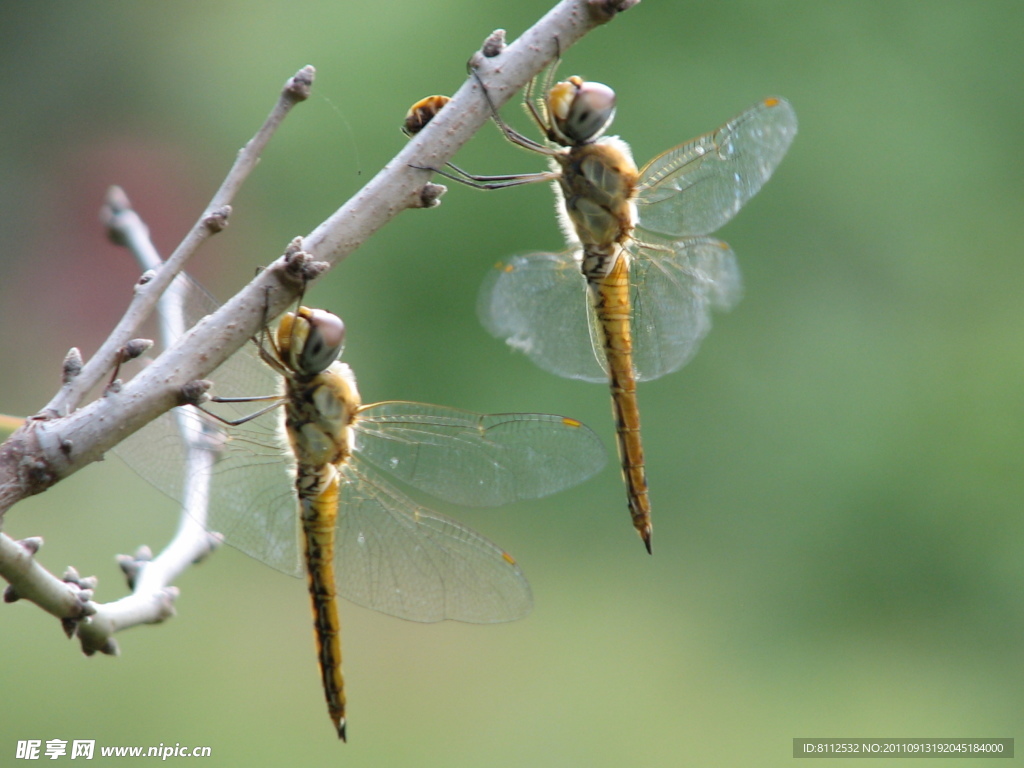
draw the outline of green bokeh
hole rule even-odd
[[[566,766],[790,765],[792,737],[1019,736],[1024,714],[1024,385],[1024,174],[1024,7],[1018,2],[683,3],[648,0],[567,52],[562,71],[606,82],[620,94],[616,126],[641,162],[773,93],[791,99],[801,131],[775,178],[723,232],[744,268],[745,300],[723,317],[687,369],[640,388],[655,516],[655,557],[647,557],[629,526],[620,479],[613,467],[572,493],[495,512],[449,510],[514,553],[531,578],[537,606],[528,620],[505,626],[414,625],[343,604],[351,744],[335,744],[319,690],[304,587],[228,549],[183,576],[176,619],[119,635],[122,656],[84,659],[51,618],[23,603],[0,607],[0,762],[10,762],[17,739],[92,738],[103,744],[207,744],[213,765]],[[0,227],[0,359],[5,360],[1,412],[30,413],[48,399],[69,345],[91,353],[126,305],[135,274],[127,256],[104,242],[96,217],[104,188],[122,183],[167,253],[190,225],[288,77],[304,63],[318,67],[315,97],[291,115],[237,202],[231,227],[202,250],[192,270],[222,299],[343,202],[403,146],[398,124],[411,101],[460,86],[467,57],[496,26],[515,37],[548,7],[545,2],[299,2],[7,4],[0,11]],[[540,186],[490,194],[452,187],[436,210],[406,212],[315,287],[308,301],[343,314],[349,329],[347,356],[367,400],[414,399],[485,411],[545,411],[572,414],[613,442],[605,389],[549,376],[486,335],[474,318],[476,289],[490,264],[515,252],[560,247],[549,190]],[[10,536],[44,535],[43,565],[98,575],[103,602],[124,594],[112,555],[163,544],[173,529],[175,506],[111,458],[11,511],[4,525]],[[484,174],[540,168],[487,127],[457,157],[460,164]],[[504,114],[528,127],[512,105]]]

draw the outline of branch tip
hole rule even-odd
[[[44,541],[42,537],[28,537],[17,542],[21,547],[29,553],[29,555],[34,557],[44,544]]]
[[[130,200],[122,188],[116,185],[109,187],[100,210],[100,219],[107,231],[108,238],[115,244],[121,246],[127,246],[129,242],[122,220],[125,214],[132,211]]]
[[[94,576],[87,577],[81,578],[79,582],[79,586],[83,588],[83,590],[95,590],[98,584],[98,577]]]
[[[97,650],[101,653],[112,656],[120,656],[120,650],[117,642],[113,637],[109,637],[103,645],[97,649],[93,650],[93,654]]]
[[[62,383],[67,384],[80,374],[84,363],[82,355],[80,351],[77,347],[72,347],[68,352],[65,357],[62,364]]]
[[[116,560],[123,574],[125,575],[129,590],[134,590],[136,579],[141,569],[139,564],[136,559],[129,555],[120,554],[116,556]]]
[[[315,78],[315,68],[311,65],[306,65],[293,76],[288,81],[285,86],[284,94],[290,97],[294,102],[300,102],[308,99],[311,94],[311,88]]]
[[[506,30],[502,29],[495,29],[484,42],[481,48],[482,55],[487,58],[493,58],[502,53],[506,46]]]

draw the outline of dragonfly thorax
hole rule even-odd
[[[310,379],[286,379],[285,424],[289,439],[300,467],[315,468],[329,464],[336,465],[348,458],[352,449],[351,427],[361,404],[354,377],[348,365],[336,362]]]
[[[563,197],[564,213],[571,227],[566,230],[585,247],[607,248],[614,244],[625,245],[636,224],[636,209],[634,201],[637,191],[638,172],[627,143],[616,137],[606,137],[595,143],[572,147],[555,159],[562,169],[558,184]]]

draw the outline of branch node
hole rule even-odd
[[[311,65],[306,65],[288,80],[284,89],[284,94],[289,97],[295,102],[300,102],[306,100],[311,94],[311,89],[315,76],[316,69]]]
[[[148,546],[142,545],[136,551],[135,555],[117,555],[116,560],[126,579],[129,589],[134,590],[139,576],[146,564],[152,560],[152,551]]]
[[[178,405],[190,405],[197,406],[204,402],[206,394],[213,384],[210,380],[200,379],[189,381],[179,390]]]
[[[606,23],[611,20],[618,14],[629,9],[640,2],[640,0],[588,0],[588,9],[593,20],[597,23]]]
[[[122,391],[123,383],[122,379],[116,378],[110,382],[104,390],[104,397],[118,394]]]
[[[116,640],[112,637],[108,637],[104,644],[97,649],[92,649],[92,653],[85,649],[86,655],[93,655],[97,650],[101,653],[112,656],[120,656],[120,651],[119,646]]]
[[[56,474],[49,466],[46,460],[40,457],[29,459],[26,463],[25,469],[31,488],[40,490],[51,487],[56,481]]]
[[[84,363],[82,355],[80,351],[77,347],[72,347],[68,352],[65,357],[62,364],[62,383],[67,384],[80,374]]]
[[[44,541],[42,537],[28,537],[17,542],[20,546],[28,552],[30,556],[34,557],[43,545]]]
[[[147,284],[153,280],[156,276],[156,270],[150,269],[144,272],[139,278],[136,284],[136,289]]]
[[[481,48],[482,55],[487,58],[493,58],[499,55],[506,47],[506,30],[502,29],[495,29],[484,42]]]
[[[444,185],[429,182],[421,188],[418,198],[418,204],[414,207],[431,208],[440,205],[440,197],[446,193],[447,189]]]
[[[6,603],[13,603],[21,599],[19,594],[16,591],[12,585],[8,585],[3,592],[3,601]]]
[[[62,453],[66,458],[70,458],[71,454],[73,450],[74,444],[72,440],[65,438],[60,440],[59,447]]]
[[[139,357],[147,351],[153,346],[154,342],[148,339],[137,338],[131,340],[121,348],[119,364],[133,360]]]
[[[176,587],[172,586],[168,586],[157,593],[156,598],[158,605],[158,611],[152,623],[160,623],[176,615],[174,604],[180,594],[180,590]]]
[[[203,225],[213,234],[221,232],[228,226],[232,208],[230,205],[224,205],[209,213],[203,220]]]
[[[116,559],[120,568],[125,576],[129,590],[134,590],[137,579],[142,569],[142,564],[135,558],[129,555],[118,554]]]
[[[283,256],[286,266],[284,272],[289,280],[304,287],[329,269],[329,263],[315,260],[311,254],[303,250],[303,241],[302,237],[296,237],[288,246]]]
[[[98,577],[94,576],[84,577],[80,579],[79,586],[83,588],[83,590],[94,591],[98,584]]]

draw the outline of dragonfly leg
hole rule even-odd
[[[209,416],[222,423],[229,426],[239,426],[260,417],[281,405],[284,401],[283,396],[276,394],[272,395],[245,397],[212,397],[210,401],[222,403],[260,402],[274,400],[270,404],[238,419],[232,420],[223,417],[202,406],[196,406]]]
[[[478,175],[472,174],[448,162],[448,167],[454,170],[454,173],[436,168],[412,165],[411,167],[423,170],[429,170],[453,181],[478,189],[492,190],[532,183],[552,181],[558,178],[560,174],[553,172],[544,172],[520,174],[492,175]]]
[[[499,111],[490,96],[489,91],[475,68],[472,72],[477,81],[486,100],[493,120],[507,140],[528,150],[553,156],[557,151],[520,133],[507,124],[500,115]],[[546,124],[537,113],[531,98],[527,103],[532,116],[545,134],[550,136],[550,131]],[[532,80],[528,88],[528,95],[532,92]]]

